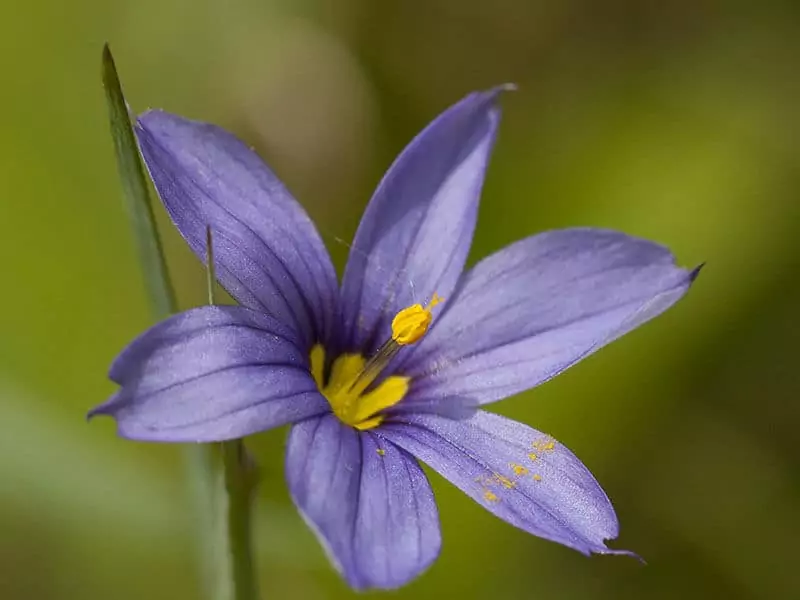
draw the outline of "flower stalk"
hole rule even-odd
[[[222,462],[226,495],[226,519],[227,555],[230,562],[229,579],[231,584],[229,597],[233,600],[255,600],[259,598],[252,556],[252,504],[256,481],[256,474],[253,462],[250,458],[241,439],[221,443]]]

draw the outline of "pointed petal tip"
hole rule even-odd
[[[483,92],[487,98],[493,102],[495,102],[499,99],[502,94],[510,92],[514,92],[518,90],[518,87],[516,83],[508,82],[501,84],[497,85]]]
[[[625,550],[621,550],[611,549],[604,547],[603,549],[595,551],[595,553],[605,555],[610,555],[627,556],[635,559],[643,565],[646,565],[647,563],[644,559],[633,551]]]
[[[703,261],[693,269],[691,271],[689,277],[690,275],[690,282],[694,282],[694,281],[699,275],[701,270],[705,267],[706,263],[707,262]]]
[[[113,416],[113,405],[116,395],[111,398],[105,402],[93,408],[86,413],[86,423],[91,422],[95,417],[100,416]]]

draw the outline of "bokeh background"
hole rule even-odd
[[[800,599],[800,456],[798,442],[800,259],[800,4],[791,0],[734,1],[440,0],[142,0],[122,2],[41,0],[3,4],[0,14],[0,282],[0,599],[175,600],[202,598],[205,584],[198,575],[193,510],[180,447],[119,441],[110,419],[85,424],[84,413],[114,390],[104,375],[111,358],[151,321],[116,174],[99,71],[101,44],[111,42],[129,101],[137,111],[153,106],[227,126],[256,147],[315,218],[340,268],[364,205],[390,160],[423,125],[470,90],[516,81],[520,91],[504,96],[504,121],[486,184],[472,260],[538,230],[576,225],[613,227],[668,244],[684,265],[708,264],[691,293],[671,311],[540,388],[495,406],[498,410],[551,433],[585,459],[615,503],[623,529],[616,546],[636,550],[649,564],[616,557],[587,558],[504,525],[434,474],[445,543],[440,561],[396,598]],[[259,570],[265,598],[348,598],[354,595],[328,566],[322,551],[291,506],[281,472],[285,431],[272,431],[251,440],[262,471],[257,532]],[[204,303],[204,272],[160,214],[172,272],[183,307]]]

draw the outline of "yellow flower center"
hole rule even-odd
[[[325,381],[325,348],[317,343],[310,352],[310,366],[312,375],[320,391],[328,401],[334,414],[344,423],[360,430],[367,430],[378,426],[383,420],[382,412],[401,401],[409,389],[410,378],[396,375],[387,377],[372,389],[366,391],[401,348],[419,341],[429,329],[432,319],[431,308],[443,300],[436,293],[426,306],[415,304],[400,311],[392,321],[392,337],[368,360],[359,354],[343,354],[336,358],[331,366],[330,375]]]

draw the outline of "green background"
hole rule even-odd
[[[534,391],[496,405],[497,410],[553,434],[586,461],[614,501],[622,527],[616,547],[634,549],[649,565],[618,557],[586,557],[506,526],[434,475],[444,537],[443,554],[426,575],[392,597],[404,598],[779,599],[800,598],[800,570],[796,565],[800,523],[798,368],[800,284],[800,119],[800,7],[796,2],[505,0],[337,0],[267,1],[143,0],[119,2],[41,0],[5,4],[0,11],[0,258],[0,599],[184,600],[203,597],[192,535],[194,525],[179,447],[120,441],[109,419],[85,424],[84,413],[114,391],[104,374],[115,354],[150,322],[117,177],[99,72],[102,43],[111,42],[129,101],[137,111],[153,106],[227,126],[257,148],[314,217],[340,268],[362,209],[384,169],[408,140],[436,114],[471,90],[514,81],[520,90],[503,98],[504,120],[483,196],[473,260],[537,230],[577,225],[608,226],[670,245],[683,265],[708,264],[690,294],[668,313]],[[346,598],[354,595],[329,567],[321,550],[290,504],[281,469],[285,432],[272,430],[251,442],[263,470],[256,535],[264,598]],[[169,261],[182,307],[204,303],[204,273],[161,214]]]

